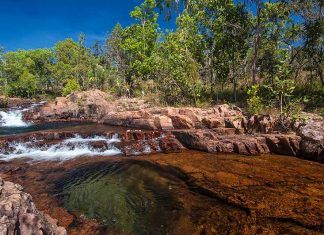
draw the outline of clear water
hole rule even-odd
[[[31,124],[23,126],[0,126],[0,136],[11,135],[20,134],[37,131],[50,130],[56,130],[69,127],[73,127],[87,125],[86,123],[72,122],[52,122],[54,123],[49,123]]]
[[[77,216],[83,215],[87,218],[94,218],[100,221],[104,228],[104,233],[129,234],[166,234],[174,229],[173,227],[182,215],[185,217],[183,208],[176,198],[176,194],[178,187],[178,183],[174,180],[164,175],[158,170],[151,167],[133,162],[125,163],[118,163],[100,165],[82,168],[70,173],[66,178],[59,180],[56,184],[59,197],[64,207]]]

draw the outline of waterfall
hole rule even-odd
[[[30,125],[30,123],[25,122],[23,119],[23,111],[21,110],[10,110],[6,112],[4,111],[0,111],[0,127],[26,127]]]
[[[29,106],[25,108],[20,108],[10,109],[6,111],[0,111],[0,127],[10,127],[8,128],[15,127],[27,127],[31,125],[32,123],[25,122],[23,119],[23,112],[31,110],[39,106],[45,105],[46,101],[41,101],[43,102],[35,103],[34,103]]]

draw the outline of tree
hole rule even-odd
[[[133,95],[134,90],[140,81],[145,81],[149,79],[154,69],[154,60],[153,55],[157,45],[158,33],[158,26],[157,22],[158,14],[155,12],[156,4],[155,0],[145,0],[140,7],[135,7],[134,11],[130,12],[131,17],[135,20],[134,24],[126,28],[122,33],[122,41],[120,46],[127,57],[125,62],[127,65],[125,73],[126,77],[126,81],[129,86],[130,92]]]
[[[0,84],[3,88],[4,86],[4,90],[0,91],[1,94],[5,94],[6,92],[7,87],[8,83],[6,77],[4,75],[4,65],[5,61],[4,59],[5,49],[1,47],[0,48]]]
[[[56,62],[53,68],[53,73],[55,89],[56,93],[60,93],[62,90],[64,85],[71,79],[76,79],[81,89],[87,89],[91,87],[96,78],[95,70],[96,71],[98,62],[92,53],[90,49],[85,47],[85,35],[81,34],[78,42],[75,42],[71,39],[67,39],[56,44],[54,48],[54,52],[56,57]]]
[[[246,57],[248,49],[248,39],[251,32],[250,27],[250,23],[248,15],[242,4],[236,4],[232,1],[219,2],[210,0],[201,0],[195,9],[192,10],[198,17],[199,28],[202,33],[206,47],[206,53],[205,66],[210,76],[210,81],[211,93],[214,93],[214,87],[216,87],[216,99],[218,102],[218,90],[219,82],[223,84],[227,81],[232,81],[234,86],[234,100],[237,101],[237,95],[238,77],[243,75],[244,60]]]
[[[171,104],[177,103],[178,104],[197,104],[200,97],[202,86],[199,72],[200,68],[199,60],[201,51],[200,49],[202,40],[201,36],[198,32],[198,28],[194,18],[192,17],[186,11],[177,19],[178,28],[176,32],[169,34],[161,45],[159,52],[160,59],[159,60],[158,79],[159,88],[162,92],[161,96],[164,102]]]

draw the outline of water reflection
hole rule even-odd
[[[113,163],[115,164],[101,165],[78,169],[73,172],[67,177],[57,182],[57,186],[62,203],[68,210],[79,216],[82,214],[89,218],[98,218],[105,227],[107,231],[125,234],[165,234],[172,230],[179,218],[184,212],[182,205],[176,200],[175,195],[179,184],[174,180],[162,174],[157,170],[141,164],[123,163]]]

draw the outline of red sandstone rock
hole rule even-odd
[[[225,118],[225,127],[228,128],[243,129],[242,120],[242,118],[238,117],[234,117],[230,118]]]
[[[170,130],[174,129],[172,121],[172,119],[167,116],[163,115],[161,116],[155,116],[154,121],[155,125],[158,129],[165,130]]]
[[[247,128],[250,132],[254,132],[267,134],[272,132],[274,128],[275,123],[275,119],[269,115],[254,115],[248,120],[247,124]]]
[[[154,130],[158,128],[156,127],[153,119],[133,119],[132,121],[131,119],[129,126],[132,127],[142,129]]]
[[[324,162],[324,122],[320,119],[318,120],[311,120],[305,125],[300,127],[297,133],[302,137],[302,140],[300,148],[301,150],[301,154],[306,157],[305,158],[321,162]]]
[[[190,130],[186,131],[174,131],[174,134],[181,143],[185,146],[190,149],[194,149],[208,152],[212,152],[235,153],[246,155],[256,155],[268,153],[273,153],[293,156],[297,156],[300,149],[299,145],[301,138],[295,135],[263,135],[259,136],[243,135],[218,135],[214,131],[208,130]]]
[[[29,194],[22,192],[23,188],[19,185],[7,181],[3,181],[0,177],[0,234],[43,234],[62,235],[66,234],[66,230],[62,227],[57,227],[57,221],[53,219],[48,215],[45,215],[37,210],[32,200],[32,198]]]
[[[11,98],[3,96],[0,96],[0,108],[8,108],[22,106],[27,106],[33,103],[33,101],[29,99],[15,98]]]
[[[225,123],[224,120],[217,118],[206,118],[206,117],[202,119],[202,121],[203,125],[210,129],[216,128],[225,127]]]
[[[192,120],[188,117],[183,115],[176,115],[169,117],[172,119],[172,123],[175,129],[189,129],[193,128],[193,124]]]
[[[91,120],[110,125],[123,126],[141,129],[162,130],[187,129],[199,129],[204,128],[213,129],[218,128],[214,132],[220,135],[229,135],[249,133],[264,134],[270,134],[277,130],[277,118],[266,115],[257,115],[253,116],[248,120],[243,116],[242,111],[238,107],[226,105],[218,105],[211,108],[204,109],[198,108],[182,108],[166,107],[168,108],[153,107],[148,103],[144,101],[136,99],[121,99],[113,100],[106,93],[96,90],[82,92],[76,92],[66,97],[58,97],[54,103],[49,103],[34,112],[30,112],[25,115],[26,118],[34,120],[42,120],[46,121],[51,120]],[[272,152],[290,155],[301,155],[307,158],[319,161],[323,161],[324,157],[323,128],[323,122],[322,118],[310,115],[313,121],[306,125],[301,123],[294,125],[298,129],[297,133],[302,137],[302,142],[300,139],[293,137],[288,138],[275,136],[267,137],[267,144],[270,148]],[[235,141],[241,137],[228,137],[226,144],[223,139],[213,146],[208,146],[208,148],[214,148],[220,151],[231,151],[235,148],[237,152],[246,152],[240,143]],[[245,141],[244,146],[250,150],[254,154],[262,150],[255,151],[252,142]]]

